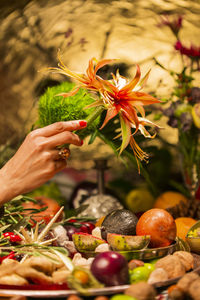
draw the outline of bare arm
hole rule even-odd
[[[78,121],[58,122],[43,128],[37,129],[28,134],[24,141],[16,153],[5,165],[0,171],[0,206],[11,199],[16,196],[30,191],[42,185],[57,173],[66,167],[66,161],[61,159],[56,148],[58,146],[65,144],[73,144],[77,146],[81,146],[82,142],[78,136],[74,133],[72,131],[84,128],[87,124],[86,121],[82,121]]]

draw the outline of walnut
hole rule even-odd
[[[172,300],[183,300],[185,299],[184,292],[182,290],[178,289],[176,289],[172,290],[169,294],[169,299]]]
[[[173,254],[173,255],[178,257],[181,261],[184,266],[186,271],[190,271],[189,270],[194,268],[194,259],[191,253],[184,251],[178,251]]]
[[[179,288],[185,292],[187,292],[192,282],[199,278],[198,274],[194,272],[191,272],[186,274],[178,281],[177,286]]]
[[[180,259],[176,256],[172,255],[168,255],[168,256],[162,258],[157,261],[155,265],[156,268],[162,268],[167,272],[168,276],[169,279],[177,277],[182,276],[185,274],[185,268]]]
[[[193,281],[189,287],[188,293],[190,297],[194,300],[200,300],[200,278],[196,279],[194,282]]]
[[[156,291],[154,287],[151,285],[145,282],[141,282],[143,281],[134,284],[131,284],[129,288],[126,291],[125,289],[125,294],[136,298],[139,300],[155,300],[156,295]]]
[[[154,283],[168,280],[168,275],[166,271],[162,268],[158,268],[154,270],[150,275],[148,281],[149,284],[154,284]]]

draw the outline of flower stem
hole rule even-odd
[[[91,124],[97,117],[101,115],[101,114],[105,109],[103,105],[101,106],[96,107],[94,111],[86,118],[87,124],[87,126]]]

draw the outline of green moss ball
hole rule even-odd
[[[94,100],[90,94],[86,90],[82,89],[79,90],[76,95],[64,98],[63,96],[57,96],[58,94],[71,91],[75,85],[69,82],[64,82],[59,85],[52,87],[47,88],[46,92],[40,97],[38,107],[38,112],[39,118],[38,123],[39,127],[43,127],[59,121],[81,120],[85,120],[94,110],[94,108],[85,109],[86,106],[94,102]],[[82,139],[91,134],[99,127],[100,119],[100,115],[89,125],[88,125],[86,129],[79,131],[79,135]]]

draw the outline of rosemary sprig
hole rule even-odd
[[[0,226],[0,232],[2,231],[2,227],[6,226],[7,225],[11,226],[10,229],[12,232],[14,229],[18,230],[20,226],[26,226],[26,225],[30,227],[31,225],[30,221],[31,217],[25,216],[24,216],[23,212],[28,211],[30,212],[30,215],[43,211],[48,207],[44,207],[40,209],[31,208],[29,209],[24,209],[23,204],[22,206],[23,203],[28,201],[33,203],[37,203],[38,202],[34,199],[27,196],[21,195],[18,196],[12,199],[2,207],[1,206]]]
[[[68,269],[72,271],[74,267],[71,260],[68,256],[68,251],[64,248],[51,246],[52,242],[56,240],[55,238],[46,239],[47,234],[55,223],[59,216],[62,214],[64,207],[61,207],[60,209],[46,226],[42,230],[39,234],[39,227],[42,223],[36,223],[34,230],[33,228],[29,231],[22,227],[21,227],[19,232],[15,229],[15,233],[19,235],[22,239],[21,244],[8,246],[4,244],[0,245],[0,252],[7,250],[13,251],[17,254],[23,254],[22,263],[27,257],[31,256],[35,256],[42,255],[50,259],[58,262],[61,260]],[[55,258],[57,256],[58,260]],[[53,254],[53,257],[50,255]]]

